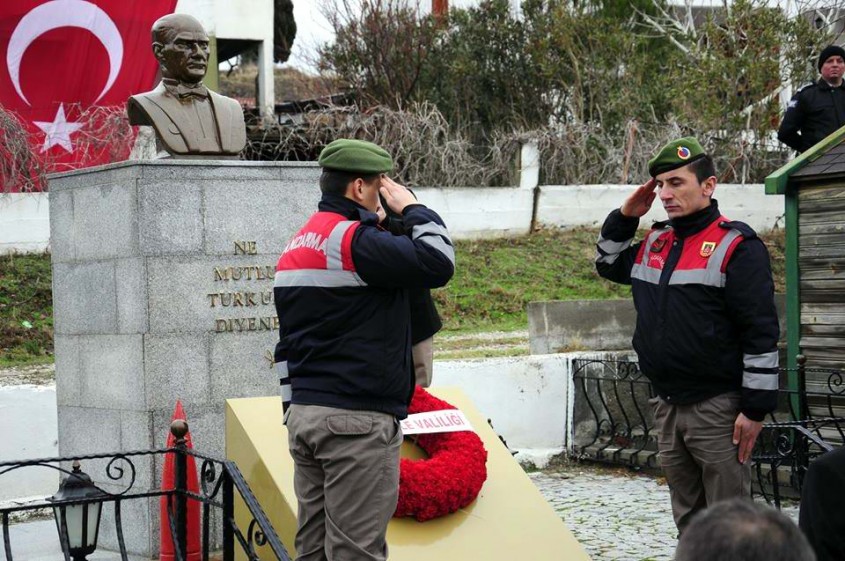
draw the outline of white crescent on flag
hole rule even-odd
[[[100,8],[93,3],[82,0],[53,0],[35,7],[22,18],[12,33],[7,50],[7,65],[12,82],[18,94],[27,105],[31,105],[22,90],[20,82],[20,65],[27,48],[39,37],[49,31],[64,27],[75,27],[89,30],[103,44],[109,56],[110,68],[106,84],[94,103],[100,100],[111,87],[117,78],[122,64],[123,54],[123,42],[120,33],[112,19]]]

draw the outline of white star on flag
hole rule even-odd
[[[70,135],[84,126],[81,123],[67,122],[64,109],[61,103],[53,122],[44,122],[34,121],[34,124],[45,133],[45,140],[42,146],[42,152],[45,152],[57,144],[69,153],[73,153],[73,147],[71,142]]]

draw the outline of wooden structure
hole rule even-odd
[[[766,194],[783,194],[785,201],[786,265],[787,302],[786,319],[788,368],[796,368],[798,355],[806,355],[807,367],[806,391],[832,395],[834,411],[827,411],[826,415],[845,416],[845,405],[842,401],[841,374],[837,377],[829,371],[814,371],[814,369],[841,369],[845,363],[845,126],[765,178]],[[789,387],[798,390],[797,372],[789,370]]]

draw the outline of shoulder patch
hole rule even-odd
[[[734,229],[739,231],[745,239],[752,239],[757,237],[755,230],[747,224],[743,222],[739,221],[723,221],[725,222],[720,222],[719,227],[727,229]]]

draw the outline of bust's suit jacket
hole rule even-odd
[[[211,155],[215,154],[228,155],[237,155],[246,144],[246,136],[243,112],[238,102],[209,90],[209,98],[215,123],[206,123],[217,128],[219,143],[218,150],[201,150],[197,138],[192,134],[188,111],[195,111],[190,103],[184,103],[166,90],[162,82],[155,89],[147,93],[130,96],[127,108],[130,124],[152,126],[155,130],[158,138],[168,152],[177,155]]]

